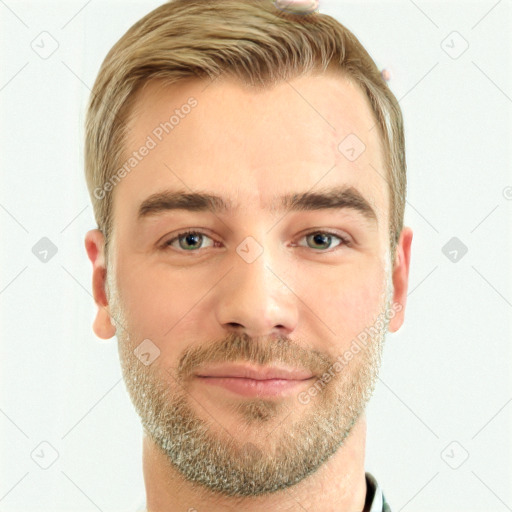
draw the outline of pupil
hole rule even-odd
[[[198,239],[200,235],[196,234],[189,234],[187,235],[186,236],[186,243],[190,245],[197,245],[197,239]]]
[[[314,237],[315,243],[320,245],[324,244],[329,244],[330,240],[330,236],[321,234],[316,234]],[[326,239],[324,238],[328,239],[329,240],[325,241],[321,239]]]

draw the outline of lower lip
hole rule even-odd
[[[280,396],[291,392],[297,389],[301,385],[312,380],[312,378],[301,380],[276,379],[258,380],[246,378],[214,377],[197,376],[201,381],[208,385],[220,386],[232,392],[245,396]]]

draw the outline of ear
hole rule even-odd
[[[395,254],[395,261],[392,278],[394,288],[393,303],[401,306],[400,311],[397,311],[394,317],[390,321],[388,327],[388,331],[395,332],[400,328],[404,320],[407,295],[409,273],[410,255],[410,251],[413,234],[412,229],[408,227],[404,227],[400,235]]]
[[[98,337],[104,339],[110,339],[115,335],[116,329],[112,324],[106,293],[106,269],[104,255],[104,243],[105,241],[103,233],[98,229],[94,229],[87,232],[85,239],[85,247],[89,258],[93,265],[92,284],[93,296],[98,309],[93,325],[93,330]]]

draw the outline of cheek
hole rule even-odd
[[[179,269],[163,273],[156,265],[151,267],[140,262],[119,262],[118,273],[119,292],[121,296],[129,324],[129,330],[138,336],[157,340],[168,337],[182,329],[186,323],[183,319],[193,315],[193,307],[199,300],[204,291],[200,287],[201,282],[199,278],[190,279],[190,275]],[[137,271],[129,271],[130,268]]]
[[[302,296],[306,298],[305,303],[336,333],[336,337],[346,340],[356,336],[366,328],[372,325],[381,310],[385,271],[377,265],[354,266],[348,267],[330,268],[328,272],[322,272],[307,278],[307,282],[303,281]]]

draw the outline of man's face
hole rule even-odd
[[[210,83],[190,81],[164,87],[153,81],[137,96],[136,114],[130,124],[127,157],[148,142],[148,135],[157,143],[114,189],[114,236],[107,275],[111,316],[118,321],[117,335],[124,380],[146,432],[185,478],[227,495],[251,496],[290,487],[315,471],[343,444],[373,391],[388,322],[380,323],[364,344],[353,345],[357,337],[391,309],[393,290],[388,233],[389,197],[378,131],[363,92],[341,78],[327,75],[305,77],[257,92],[225,78]],[[228,384],[239,381],[204,376],[227,362],[259,368],[284,366],[302,370],[313,377],[293,383],[279,392],[234,389]],[[280,209],[280,198],[291,194],[324,193],[337,187],[352,187],[372,208]],[[222,197],[230,208],[215,210],[164,209],[147,204],[139,216],[140,205],[154,194],[164,192],[205,193]],[[182,114],[170,133],[156,129],[177,110]],[[349,350],[353,354],[340,368],[333,363]],[[332,376],[321,386],[314,386],[326,371]],[[192,96],[198,105],[182,109]],[[177,238],[184,230],[196,233]]]

